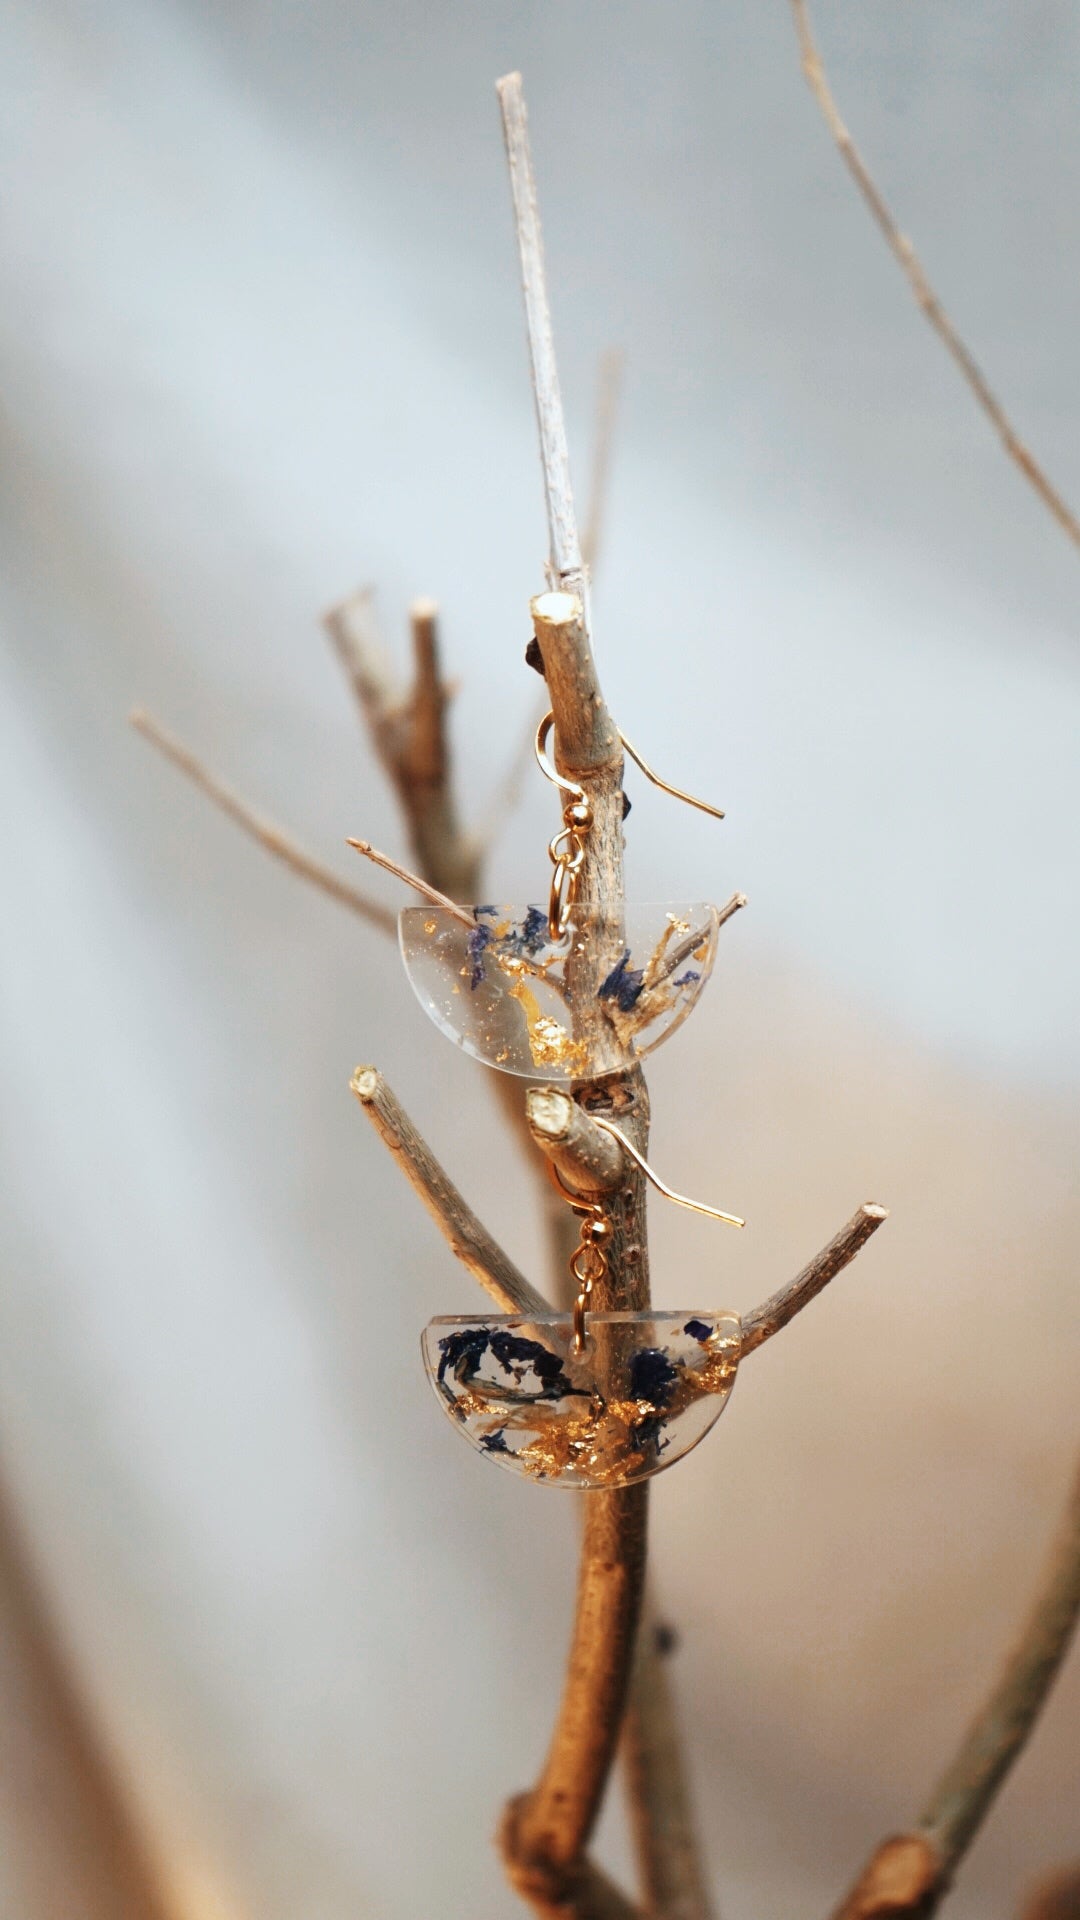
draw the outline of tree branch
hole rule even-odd
[[[624,357],[620,348],[609,348],[600,356],[590,489],[585,530],[581,543],[584,563],[591,583],[595,576],[601,531],[606,512],[611,447]],[[524,772],[533,765],[533,746],[537,726],[544,713],[541,708],[532,718],[485,813],[490,825],[476,836],[479,858],[486,857],[501,826],[520,801]]]
[[[1068,1650],[1080,1615],[1080,1470],[1078,1466],[1061,1521],[1027,1619],[988,1696],[965,1735],[954,1758],[938,1780],[912,1833],[885,1842],[877,1851],[852,1891],[837,1910],[833,1920],[924,1920],[936,1910],[1009,1771],[1028,1741]],[[894,1872],[890,1889],[886,1870],[890,1859],[921,1863],[908,1884]]]
[[[955,1866],[971,1842],[1009,1770],[1029,1737],[1070,1645],[1080,1611],[1080,1470],[1077,1466],[1065,1509],[1028,1617],[989,1696],[969,1728],[957,1754],[933,1790],[918,1824],[931,1835],[950,1871]]]
[[[485,1228],[443,1170],[376,1067],[360,1065],[353,1074],[350,1086],[384,1143],[393,1154],[453,1252],[505,1312],[544,1315],[551,1312],[550,1304],[519,1270]]]
[[[366,840],[350,837],[345,843],[350,847],[418,893],[430,903],[443,909],[454,916],[463,924],[471,928],[476,925],[472,911],[461,906],[428,882],[374,847]]]
[[[144,710],[135,708],[129,716],[130,724],[190,779],[226,814],[293,872],[383,932],[395,936],[398,917],[393,912],[348,885],[291,839],[283,830],[257,812],[207,769],[182,743]]]
[[[868,1239],[888,1217],[888,1209],[867,1202],[797,1276],[742,1319],[742,1357],[746,1356],[789,1323],[791,1319],[815,1298],[834,1277],[848,1265]]]
[[[668,1637],[647,1600],[643,1613],[633,1682],[623,1727],[622,1752],[646,1913],[658,1920],[712,1920],[714,1910],[705,1878],[678,1733],[678,1721],[664,1642]]]
[[[547,1087],[530,1087],[526,1094],[526,1117],[531,1137],[550,1162],[566,1185],[589,1196],[611,1192],[625,1179],[627,1165],[626,1156],[614,1137],[598,1124],[563,1090]]]
[[[1068,537],[1080,547],[1080,522],[1019,437],[976,362],[950,320],[929,283],[911,241],[899,228],[871,177],[835,104],[811,30],[806,0],[791,0],[803,71],[848,170],[906,278],[916,302],[948,352],[985,415],[989,418],[1005,449]]]
[[[364,588],[327,612],[323,622],[348,676],[382,764],[399,800],[415,859],[422,872],[454,900],[473,901],[477,896],[478,848],[460,826],[455,803],[446,719],[451,692],[441,675],[436,604],[427,598],[415,601],[410,610],[415,679],[407,695],[397,689],[376,638],[371,590]]]
[[[521,267],[534,395],[536,406],[549,529],[551,584],[575,593],[585,603],[585,577],[571,486],[568,451],[547,293],[542,240],[521,76],[515,71],[497,82],[506,146]]]
[[[64,1915],[69,1920],[182,1920],[176,1888],[169,1886],[131,1800],[129,1785],[96,1720],[95,1711],[54,1622],[8,1488],[0,1483],[0,1825],[3,1831],[3,1881],[10,1894],[3,1904],[23,1916]],[[184,1903],[184,1914],[194,1920],[193,1908]]]
[[[581,970],[575,995],[583,1036],[597,999],[586,987],[594,972],[598,983],[622,952],[622,747],[600,692],[589,640],[585,576],[577,530],[546,289],[540,228],[520,76],[513,74],[498,82],[518,238],[549,525],[551,592],[532,602],[533,620],[554,716],[556,765],[584,786],[593,812],[579,884],[581,897],[603,904],[610,918],[612,950],[604,953],[596,941],[573,962]],[[510,1880],[540,1910],[581,1916],[575,1893],[583,1857],[612,1764],[629,1682],[644,1578],[647,1486],[587,1495],[574,1625],[563,1697],[545,1764],[534,1788],[511,1803],[502,1828],[503,1852]],[[645,1308],[650,1300],[643,1175],[633,1166],[608,1205],[612,1228],[608,1273],[595,1289],[596,1309]],[[576,1091],[614,1113],[640,1152],[647,1151],[648,1097],[640,1069]]]

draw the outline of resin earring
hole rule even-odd
[[[489,1317],[443,1316],[431,1320],[421,1338],[426,1373],[444,1410],[470,1443],[499,1465],[542,1483],[584,1490],[626,1486],[665,1469],[686,1454],[714,1425],[732,1392],[740,1353],[741,1327],[737,1313],[705,1310],[589,1312],[591,1293],[608,1269],[606,1245],[613,1230],[602,1199],[569,1192],[552,1166],[553,1182],[580,1220],[579,1243],[569,1263],[577,1289],[573,1312]],[[679,1195],[663,1183],[618,1126],[593,1114],[667,1199],[737,1227],[742,1219]]]
[[[569,1082],[626,1070],[675,1031],[689,1015],[713,967],[722,913],[712,904],[640,906],[612,909],[579,899],[579,885],[593,813],[584,787],[560,774],[545,752],[554,719],[549,712],[538,726],[534,749],[541,770],[565,797],[562,827],[548,845],[553,869],[547,911],[538,906],[479,905],[469,910],[446,903],[406,909],[399,916],[400,945],[406,972],[421,1004],[442,1032],[478,1061],[513,1074]],[[652,782],[686,803],[721,819],[723,812],[662,780],[620,733],[624,748]]]

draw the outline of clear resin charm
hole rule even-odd
[[[541,1483],[582,1490],[623,1486],[656,1474],[682,1457],[712,1428],[732,1391],[740,1353],[741,1327],[735,1312],[617,1312],[589,1314],[585,1350],[575,1353],[573,1316],[440,1317],[429,1322],[421,1339],[428,1376],[445,1411],[469,1441],[495,1463]]]
[[[567,1082],[624,1070],[657,1046],[687,1018],[713,966],[720,918],[715,905],[629,906],[624,920],[588,903],[575,904],[570,927],[561,942],[551,939],[547,912],[535,906],[477,906],[469,923],[443,907],[407,908],[400,915],[400,941],[406,972],[422,1004],[443,1033],[480,1062],[517,1075]]]

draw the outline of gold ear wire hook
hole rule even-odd
[[[613,1123],[593,1113],[589,1116],[593,1122],[614,1137],[649,1180],[666,1198],[683,1207],[703,1214],[739,1228],[746,1225],[745,1219],[698,1202],[673,1190],[657,1175],[623,1132]]]
[[[618,729],[621,744],[639,768],[652,783],[681,801],[718,819],[725,818],[724,810],[714,806],[666,781],[654,771],[624,734]],[[544,750],[554,721],[554,713],[549,711],[541,721],[537,729],[534,749],[537,761],[546,778],[579,801],[584,801],[585,795],[582,787],[560,775]]]
[[[586,799],[585,791],[581,785],[566,778],[560,774],[545,752],[546,744],[554,722],[554,712],[549,710],[538,724],[534,745],[535,756],[542,772],[549,781],[571,796],[576,802],[584,803]]]
[[[725,817],[724,810],[718,808],[669,783],[656,774],[621,731],[618,736],[624,748],[640,769],[652,783],[683,802],[716,818],[721,819]]]

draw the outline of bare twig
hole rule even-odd
[[[564,1091],[547,1086],[528,1089],[526,1096],[526,1116],[531,1136],[568,1187],[590,1196],[611,1191],[624,1181],[627,1163],[619,1143]]]
[[[393,875],[433,904],[449,912],[462,923],[471,928],[475,925],[473,914],[452,900],[438,889],[391,858],[373,847],[367,840],[349,837],[345,843],[376,865]]]
[[[624,357],[620,348],[608,348],[601,356],[598,374],[596,422],[594,431],[592,471],[585,532],[581,543],[584,562],[591,582],[595,577],[600,534],[606,510],[611,446]],[[486,857],[500,828],[519,804],[525,771],[533,765],[533,752],[536,730],[543,713],[541,708],[531,718],[499,786],[485,813],[491,827],[477,835],[478,856]]]
[[[131,725],[202,790],[221,809],[261,845],[295,873],[385,933],[396,933],[396,914],[346,884],[264,816],[260,815],[205,767],[181,742],[144,710],[136,709],[129,716]]]
[[[380,643],[375,616],[375,596],[373,588],[364,585],[323,615],[323,624],[348,679],[360,711],[369,728],[390,779],[395,780],[401,718],[401,699],[392,671]]]
[[[738,892],[731,896],[722,908],[718,912],[718,927],[721,927],[739,911],[748,905],[748,899],[745,894]]]
[[[912,1833],[890,1840],[877,1850],[855,1887],[837,1911],[834,1920],[926,1919],[936,1910],[1009,1771],[1028,1740],[1068,1651],[1080,1614],[1080,1471],[1077,1467],[1061,1522],[1027,1619],[989,1695],[967,1731],[955,1757],[938,1780]],[[906,1889],[886,1873],[890,1858],[922,1862]]]
[[[591,579],[595,577],[608,494],[611,454],[624,362],[622,349],[611,347],[601,355],[598,371],[596,406],[589,493],[581,544],[582,557]]]
[[[471,900],[476,898],[478,849],[460,826],[455,804],[446,721],[450,692],[440,669],[436,605],[428,598],[415,601],[410,610],[415,679],[407,695],[398,691],[383,657],[375,632],[372,593],[364,588],[327,613],[324,624],[349,677],[385,771],[397,794],[418,866],[454,899]]]
[[[1022,1749],[1043,1706],[1072,1639],[1080,1609],[1080,1469],[1078,1465],[1060,1525],[1042,1575],[1031,1611],[990,1695],[969,1728],[956,1757],[938,1781],[921,1816],[919,1826],[930,1834],[950,1872],[968,1847],[1012,1764]]]
[[[536,404],[549,527],[551,585],[567,588],[585,602],[585,579],[570,477],[569,460],[546,285],[542,240],[521,76],[515,71],[497,82],[509,167],[524,294],[534,394]]]
[[[628,1778],[630,1808],[646,1913],[658,1920],[712,1920],[714,1910],[706,1882],[681,1751],[676,1708],[662,1643],[666,1636],[648,1602],[643,1610],[633,1682],[623,1727],[622,1752]]]
[[[405,1174],[455,1254],[505,1312],[544,1315],[552,1310],[542,1294],[526,1279],[484,1227],[443,1170],[377,1069],[360,1065],[353,1074],[350,1086],[384,1143],[397,1158]]]
[[[19,1518],[5,1486],[0,1486],[0,1820],[4,1830],[3,1879],[8,1895],[3,1904],[28,1920],[30,1915],[64,1915],[76,1920],[181,1920],[176,1891],[164,1885],[129,1799],[128,1786],[71,1668],[69,1652],[49,1615],[47,1600],[25,1549]],[[193,1908],[185,1904],[184,1913],[194,1920]]]
[[[791,0],[803,71],[845,163],[908,282],[916,302],[946,348],[974,396],[998,434],[1006,450],[1068,537],[1080,547],[1080,522],[1019,437],[970,352],[943,309],[908,238],[899,229],[861,157],[834,101],[811,30],[806,0]]]
[[[742,1319],[742,1355],[746,1355],[780,1330],[821,1292],[828,1283],[849,1263],[888,1216],[888,1209],[866,1202],[818,1255],[789,1283]]]

